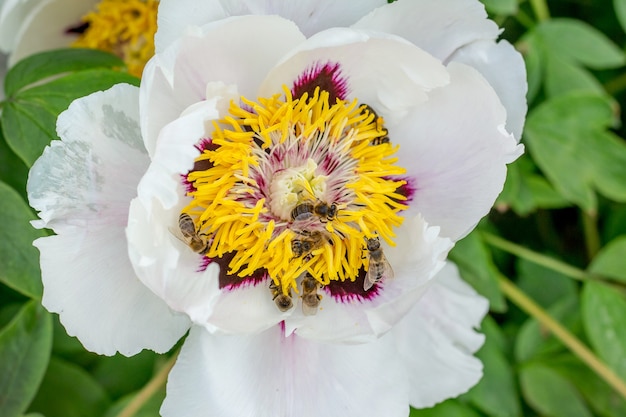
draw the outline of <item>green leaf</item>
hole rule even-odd
[[[46,235],[43,231],[34,229],[29,223],[34,217],[30,209],[17,192],[7,185],[0,181],[0,215],[2,219],[3,225],[0,229],[0,281],[11,288],[31,298],[41,298],[42,288],[39,265],[39,253],[32,243],[36,238]]]
[[[620,67],[626,63],[626,58],[623,51],[604,34],[588,24],[580,20],[564,18],[554,18],[540,24],[533,33],[544,43],[549,54],[559,55],[566,59],[583,65],[593,69],[606,69]]]
[[[626,0],[613,0],[613,5],[616,15],[617,18],[624,32],[625,30],[626,32]]]
[[[80,367],[72,363],[52,357],[46,374],[40,389],[29,410],[30,411],[43,413],[48,417],[81,417],[85,416],[94,417],[102,416],[111,403],[104,390],[93,378],[90,374]]]
[[[537,320],[530,318],[520,327],[515,340],[514,351],[515,357],[518,362],[525,362],[537,357],[551,356],[558,352],[563,352],[565,348],[561,341],[556,338],[545,328],[541,326]],[[551,307],[547,311],[550,315],[568,329],[577,334],[581,326],[579,309],[578,294],[575,294],[556,303]]]
[[[37,391],[39,384],[44,376],[50,355],[52,340],[52,329],[50,315],[35,301],[30,301],[23,307],[19,313],[0,333],[0,415],[7,417],[20,416],[26,409]]]
[[[537,411],[541,414],[547,417],[593,417],[586,405],[581,395],[570,381],[546,365],[538,363],[532,363],[521,368],[520,373],[520,382],[524,397],[528,403]]]
[[[0,126],[0,181],[4,182],[20,193],[20,195],[26,198],[26,184],[28,172],[28,168],[26,166],[9,147],[2,133],[2,130]]]
[[[19,62],[11,68],[6,74],[4,82],[6,95],[11,96],[21,89],[34,83],[52,76],[69,72],[73,72],[90,69],[103,68],[124,67],[123,61],[116,56],[109,53],[93,49],[89,49],[69,48],[42,52],[28,57]]]
[[[626,234],[626,205],[620,205],[614,204],[611,208],[603,217],[602,233],[601,237],[603,241],[609,242],[614,239]]]
[[[66,109],[73,100],[100,90],[105,90],[118,83],[126,83],[137,84],[138,79],[127,74],[105,69],[97,69],[78,72],[54,80],[46,84],[30,88],[19,92],[5,106],[2,113],[2,129],[8,144],[19,157],[29,166],[40,156],[45,146],[52,140],[58,138],[56,131],[56,120],[59,114]]]
[[[596,352],[618,375],[622,380],[626,380],[626,332],[626,296],[621,290],[599,282],[589,281],[584,284],[582,295],[582,314],[584,327],[590,342]]]
[[[475,411],[468,405],[461,403],[457,400],[451,399],[436,405],[435,407],[424,409],[417,409],[411,408],[409,417],[481,417],[481,414]]]
[[[527,97],[528,102],[532,103],[539,93],[542,84],[544,69],[545,54],[542,46],[539,40],[532,36],[528,35],[523,37],[521,41],[516,45],[517,47],[523,55],[527,73],[528,88]]]
[[[548,54],[545,58],[546,69],[545,76],[545,86],[548,97],[554,97],[577,91],[583,91],[601,95],[605,93],[603,86],[600,83],[589,71],[574,63],[556,54]]]
[[[493,319],[487,315],[481,326],[481,331],[486,335],[486,342],[476,354],[484,365],[483,377],[478,384],[471,389],[464,397],[470,401],[473,405],[488,415],[494,417],[514,417],[521,416],[521,409],[513,371],[504,353],[501,341],[504,336]]]
[[[575,281],[569,277],[560,273],[524,259],[518,258],[516,262],[516,270],[518,274],[517,284],[520,289],[540,305],[545,308],[548,308],[556,302],[576,296],[578,292],[578,287]]]
[[[492,259],[489,249],[481,240],[478,233],[474,232],[458,242],[450,254],[450,258],[459,268],[462,277],[480,294],[486,297],[490,303],[490,307],[493,311],[502,312],[506,310],[506,303],[504,297],[499,288],[498,277],[499,272]]]
[[[604,246],[592,261],[588,269],[589,272],[611,278],[622,282],[626,282],[626,236],[621,236],[609,242],[605,247]]]
[[[113,398],[118,398],[129,392],[137,391],[143,387],[150,379],[153,375],[155,366],[156,354],[151,351],[144,351],[132,357],[125,357],[119,354],[111,357],[99,357],[93,371],[94,377],[99,383],[109,394]]]
[[[518,10],[517,0],[482,0],[482,2],[485,6],[487,11],[491,14],[505,16],[515,15]]]
[[[521,216],[527,215],[539,208],[562,208],[571,204],[555,190],[543,176],[535,172],[536,168],[528,154],[524,154],[514,162],[508,165],[507,172],[507,177],[503,191],[498,198],[498,205],[510,206],[515,212]]]
[[[555,358],[551,358],[550,362],[550,366],[573,383],[581,393],[591,408],[593,408],[597,415],[608,417],[617,417],[626,416],[626,400],[619,394],[615,391],[586,365],[582,363],[579,359],[568,353]]]
[[[525,134],[526,144],[534,160],[559,192],[570,201],[587,210],[595,210],[597,203],[595,191],[620,202],[626,202],[626,144],[619,138],[606,130],[615,123],[615,109],[612,101],[604,97],[590,94],[574,93],[549,100],[536,108],[528,117]]]

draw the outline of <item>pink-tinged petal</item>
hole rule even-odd
[[[484,7],[478,0],[446,0],[444,7],[440,0],[412,0],[410,1],[397,1],[375,10],[353,25],[356,29],[373,30],[398,35],[408,40],[443,61],[447,61],[451,54],[459,48],[472,42],[484,39],[496,39],[499,34],[499,29],[493,21],[488,20]]]
[[[76,35],[67,33],[67,29],[80,24],[81,17],[88,13],[98,1],[92,0],[58,0],[42,2],[30,12],[23,22],[17,33],[10,35],[16,39],[9,61],[10,66],[29,55],[51,49],[68,47],[76,39]]]
[[[487,79],[498,95],[507,112],[507,120],[506,125],[507,131],[511,132],[519,142],[521,138],[527,110],[526,92],[527,94],[526,69],[522,56],[508,41],[504,40],[497,43],[489,40],[472,43],[463,47],[455,52],[450,59],[451,61],[462,62],[475,68]]]
[[[198,417],[207,415],[225,417],[344,417],[348,416],[371,417],[404,417],[408,416],[407,377],[394,351],[393,339],[385,338],[368,344],[347,346],[318,343],[292,335],[286,338],[278,325],[260,334],[248,336],[237,335],[216,337],[197,327],[193,328],[169,377],[166,398],[161,410],[163,417]]]
[[[430,407],[448,398],[455,397],[465,392],[479,381],[482,376],[482,363],[473,355],[484,342],[484,336],[475,331],[488,311],[488,302],[460,278],[457,268],[452,264],[447,264],[433,280],[433,284],[411,311],[389,334],[396,338],[398,351],[409,376],[410,384],[410,402],[413,407],[420,408]]]
[[[505,129],[506,112],[495,92],[478,71],[466,65],[452,62],[447,66],[452,79],[450,85],[430,92],[428,101],[416,109],[397,125],[389,125],[389,136],[392,142],[400,144],[398,165],[406,167],[414,190],[407,214],[421,213],[428,224],[441,226],[441,235],[457,240],[467,234],[490,209],[495,199],[502,189],[506,175],[506,165],[516,159],[524,149]]]
[[[385,254],[394,272],[395,278],[383,281],[366,292],[340,297],[334,296],[327,291],[321,293],[323,297],[319,310],[315,316],[304,316],[298,307],[285,323],[287,333],[295,330],[296,335],[317,340],[337,342],[359,343],[375,340],[390,330],[411,308],[427,289],[433,276],[443,267],[447,254],[452,247],[450,240],[438,236],[439,228],[429,227],[420,216],[406,220],[402,227],[398,231],[395,248],[383,245]]]
[[[386,0],[361,0],[357,2],[350,0],[300,0],[296,2],[289,0],[224,0],[208,2],[199,2],[195,0],[161,0],[159,11],[159,30],[155,39],[157,52],[162,50],[174,42],[177,37],[181,36],[190,25],[200,26],[229,16],[256,15],[277,15],[295,22],[303,33],[308,37],[317,32],[332,27],[348,26],[375,8],[386,4]]]
[[[298,46],[273,69],[261,86],[259,92],[260,96],[270,96],[281,90],[281,86],[285,84],[291,87],[296,84],[301,77],[317,65],[338,64],[338,70],[346,81],[349,99],[358,98],[359,102],[369,104],[390,124],[407,114],[410,109],[427,100],[427,92],[448,83],[449,79],[444,66],[437,60],[417,47],[399,38],[349,29],[335,28],[317,34]]]
[[[141,90],[142,129],[147,148],[151,154],[159,131],[164,126],[170,122],[189,106],[199,101],[211,98],[206,95],[207,84],[214,82],[236,85],[240,95],[256,100],[259,85],[267,73],[283,55],[305,39],[296,26],[291,22],[276,16],[247,16],[225,19],[200,28],[196,27],[172,45],[171,48],[156,56],[148,65],[148,75],[144,75]],[[164,101],[168,107],[162,108]]]
[[[33,222],[39,227],[52,228],[58,235],[38,239],[35,244],[41,251],[41,266],[44,289],[43,303],[50,311],[58,313],[69,334],[77,336],[87,349],[103,354],[123,353],[130,356],[145,348],[166,352],[187,330],[189,323],[186,317],[175,314],[137,279],[128,258],[124,233],[129,203],[136,192],[136,185],[148,162],[139,131],[138,118],[138,88],[120,83],[105,92],[99,92],[75,101],[58,118],[57,131],[62,140],[52,142],[33,166],[30,172],[27,188],[31,206],[40,212],[41,221]],[[102,318],[96,325],[93,318]]]

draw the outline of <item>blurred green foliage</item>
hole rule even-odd
[[[425,410],[411,410],[411,417],[509,417],[532,416],[563,417],[625,417],[626,401],[539,322],[508,300],[499,283],[505,275],[588,347],[626,381],[626,132],[621,111],[626,100],[626,1],[556,0],[551,1],[483,0],[491,17],[505,29],[502,37],[512,42],[523,54],[527,65],[529,113],[523,140],[528,153],[510,166],[506,186],[490,216],[473,233],[457,244],[451,255],[467,281],[491,302],[491,312],[481,326],[487,340],[477,355],[484,362],[484,378],[469,393]],[[16,65],[6,76],[4,88],[6,95],[0,118],[0,214],[3,220],[0,239],[0,415],[8,417],[28,416],[65,417],[112,417],[152,378],[164,358],[148,351],[133,357],[101,357],[85,351],[77,340],[66,335],[58,320],[40,306],[41,288],[38,254],[30,242],[44,234],[28,224],[35,217],[25,200],[26,172],[50,140],[56,139],[55,118],[73,99],[123,81],[138,84],[138,80],[123,72],[120,59],[100,52],[84,50],[61,50],[33,56]],[[156,416],[164,394],[162,389],[136,416]],[[485,238],[486,232],[530,250],[525,253]],[[563,263],[581,272],[572,275]],[[543,255],[560,263],[544,262]]]

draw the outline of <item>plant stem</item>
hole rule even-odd
[[[135,396],[117,415],[116,417],[133,417],[157,391],[165,385],[169,372],[173,368],[178,354],[174,354],[161,368],[157,373]]]
[[[527,29],[529,29],[533,27],[535,23],[531,17],[522,10],[520,8],[517,13],[514,17],[519,23]]]
[[[585,280],[593,277],[583,270],[572,266],[566,263],[542,254],[538,253],[527,248],[504,239],[498,236],[485,232],[480,233],[485,242],[495,247],[539,265],[546,267],[562,274],[578,280]]]
[[[568,348],[582,361],[586,364],[601,378],[626,400],[626,383],[622,380],[586,346],[581,342],[570,332],[554,319],[544,310],[504,276],[500,276],[499,281],[501,289],[506,296],[521,309],[537,320],[538,322],[550,331]]]
[[[601,247],[599,232],[597,226],[597,213],[594,211],[582,211],[582,220],[583,230],[585,238],[586,247],[589,260],[593,259],[599,251]]]
[[[546,0],[529,0],[534,13],[536,16],[538,21],[541,22],[549,19],[550,17],[549,10],[547,6]]]

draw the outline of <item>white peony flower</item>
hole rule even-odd
[[[51,144],[31,169],[28,185],[29,203],[40,212],[36,227],[52,229],[57,235],[39,239],[45,308],[58,313],[69,334],[76,335],[87,349],[103,354],[134,354],[145,348],[164,353],[190,329],[168,384],[163,416],[407,416],[409,406],[426,407],[466,391],[481,378],[481,363],[472,356],[484,340],[475,330],[487,310],[487,302],[459,279],[455,266],[445,263],[447,252],[488,212],[503,185],[507,165],[523,152],[518,140],[526,111],[523,61],[508,43],[494,41],[499,31],[476,0],[452,0],[444,9],[435,0],[385,2],[303,1],[296,7],[289,1],[161,1],[156,55],[145,68],[140,89],[124,84],[77,100],[58,118],[57,131],[62,140]]]
[[[5,0],[0,6],[0,51],[10,54],[8,62],[9,66],[30,55],[48,50],[73,46],[78,47],[98,49],[116,54],[125,61],[130,73],[139,76],[146,62],[154,54],[154,34],[156,30],[156,15],[158,0]]]

